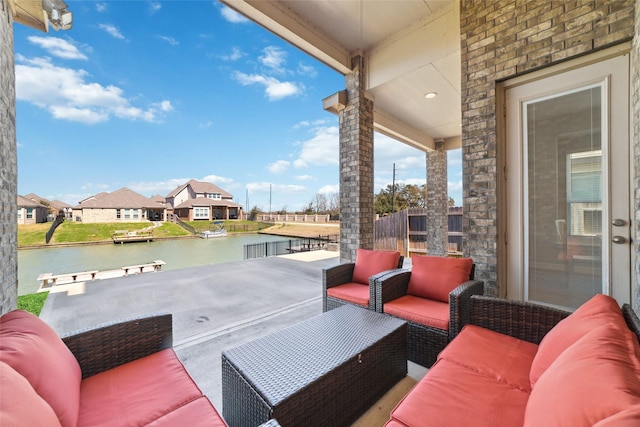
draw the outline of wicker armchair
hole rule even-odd
[[[368,277],[368,282],[364,281],[357,282],[354,274],[357,262],[362,262],[362,255],[392,251],[369,251],[358,249],[358,257],[355,262],[341,264],[327,269],[323,269],[322,284],[323,282],[323,312],[336,308],[348,303],[359,305],[374,310],[375,308],[375,294],[373,284],[375,279],[392,271],[384,267],[372,270],[376,272]],[[337,296],[333,296],[328,293],[328,289],[341,287],[343,289],[347,288],[345,294],[349,294],[348,287],[355,288],[359,286],[368,287],[368,302],[366,298],[357,301],[349,297],[341,298]],[[397,265],[393,270],[401,269],[403,263],[404,257],[396,252],[398,259]]]
[[[433,324],[427,324],[416,320],[417,316],[409,310],[402,315],[386,313],[407,321],[408,325],[408,359],[423,366],[430,367],[436,360],[437,356],[451,340],[459,333],[463,326],[469,322],[469,313],[470,299],[472,295],[482,295],[484,291],[484,281],[474,280],[475,265],[472,264],[468,279],[457,286],[448,293],[448,316],[433,315],[433,318],[446,317]],[[407,270],[387,273],[376,278],[374,284],[376,311],[385,314],[385,305],[401,298],[413,300],[419,307],[426,298],[410,295],[410,283],[412,271]],[[432,300],[426,310],[436,309],[442,313],[442,309],[447,303]],[[431,317],[431,313],[423,313],[418,314],[422,319]],[[448,321],[448,327],[439,327],[441,322],[446,325]],[[413,257],[415,269],[415,261],[417,257]],[[426,307],[420,307],[421,311]]]

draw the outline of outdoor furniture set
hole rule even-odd
[[[622,310],[614,299],[600,294],[595,296],[572,313],[538,305],[481,296],[471,297],[471,320],[440,354],[436,363],[392,411],[386,427],[417,426],[526,426],[566,426],[631,427],[640,425],[640,321],[629,305],[623,305]]]

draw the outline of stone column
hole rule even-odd
[[[340,171],[340,262],[354,262],[357,248],[373,249],[374,225],[373,155],[373,101],[365,97],[365,65],[363,56],[357,56],[352,59],[352,72],[346,76],[347,102],[346,106],[339,114],[340,141],[339,145]]]
[[[15,87],[14,52],[13,35],[13,21],[10,8],[6,0],[0,0],[0,59],[0,104],[0,272],[0,315],[17,308],[17,278],[17,155],[16,132]]]
[[[448,200],[447,165],[447,155],[443,141],[436,141],[436,150],[427,152],[427,254],[437,256],[446,256],[448,253]]]

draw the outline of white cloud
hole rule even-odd
[[[326,185],[320,188],[317,192],[321,194],[330,194],[339,193],[339,184],[334,184],[336,185]]]
[[[152,104],[146,109],[132,106],[124,96],[122,89],[112,85],[104,86],[99,83],[88,81],[90,75],[84,70],[55,66],[48,58],[37,58],[29,59],[17,54],[16,59],[16,96],[18,100],[29,102],[41,108],[48,110],[54,118],[91,124],[105,121],[112,117],[116,117],[129,120],[142,120],[150,122],[158,122],[164,114],[173,110],[171,102],[166,100]]]
[[[161,9],[162,7],[161,3],[160,2],[156,2],[150,1],[149,4],[149,8],[150,6],[151,13],[155,13]]]
[[[214,175],[207,175],[200,180],[203,181],[208,181],[220,186],[232,184],[235,181],[231,178],[230,178]]]
[[[228,55],[224,55],[220,58],[226,61],[236,61],[247,55],[242,51],[242,50],[236,47],[232,47],[232,52]]]
[[[109,190],[109,184],[95,183],[89,182],[81,186],[82,191],[83,190],[88,190],[100,192]]]
[[[105,2],[101,3],[96,3],[96,11],[101,12],[105,12],[107,9],[107,3],[103,3]]]
[[[294,96],[304,92],[304,87],[300,84],[292,82],[282,82],[275,78],[257,74],[247,74],[240,72],[235,72],[234,77],[241,85],[246,86],[256,84],[264,86],[267,97],[271,101],[278,100],[290,96]]]
[[[317,70],[312,66],[307,65],[299,61],[298,66],[298,70],[297,70],[299,74],[304,75],[310,77],[316,77],[318,74]]]
[[[178,187],[188,182],[191,178],[173,178],[163,181],[135,182],[127,184],[127,187],[136,192],[150,196],[156,194],[160,194],[165,196]]]
[[[175,46],[180,44],[178,40],[174,39],[173,37],[165,36],[158,36],[160,39],[165,41],[171,45]]]
[[[124,35],[121,33],[119,29],[112,25],[108,24],[99,24],[99,28],[105,31],[113,37],[119,39],[125,39]]]
[[[213,121],[209,120],[209,121],[202,123],[197,127],[200,129],[204,129],[209,128],[213,126]]]
[[[278,73],[283,73],[284,71],[283,67],[286,63],[287,52],[277,47],[273,46],[269,46],[263,49],[263,54],[258,58],[261,64]]]
[[[78,50],[77,47],[68,41],[57,37],[49,37],[31,36],[27,38],[29,42],[39,46],[44,49],[52,55],[55,56],[66,59],[75,59],[88,60],[87,56]]]
[[[247,189],[251,192],[255,191],[266,192],[270,191],[273,193],[277,192],[286,193],[301,193],[306,191],[306,187],[304,186],[292,184],[277,184],[266,182],[255,182],[247,184]]]
[[[312,181],[316,179],[313,176],[309,175],[298,175],[300,176],[295,176],[294,178],[301,181]]]
[[[279,160],[275,162],[268,165],[267,168],[271,173],[278,174],[284,173],[290,166],[290,162],[285,160]]]
[[[230,8],[223,5],[220,10],[222,17],[227,21],[231,23],[246,23],[251,22],[247,18]]]
[[[293,163],[296,168],[305,168],[311,165],[338,165],[339,161],[339,154],[338,150],[339,140],[339,131],[337,126],[321,127],[315,129],[315,135],[310,139],[300,143],[301,147],[300,155]]]

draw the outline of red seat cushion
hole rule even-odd
[[[469,280],[473,264],[471,258],[454,258],[430,256],[422,256],[416,255],[412,257],[412,266],[407,293],[412,295],[449,303],[449,293],[458,286]]]
[[[619,306],[615,299],[601,294],[597,294],[581,306],[573,313],[561,321],[547,333],[540,343],[538,351],[531,367],[530,380],[533,387],[538,379],[560,354],[591,330],[608,323],[613,323],[622,328],[627,328]]]
[[[351,282],[333,287],[327,289],[327,295],[345,301],[363,306],[368,307],[370,298],[370,290],[368,285],[364,285],[360,283]]]
[[[352,280],[355,282],[369,285],[369,278],[374,275],[387,270],[398,268],[400,253],[396,251],[370,250],[364,249],[357,249],[356,258]]]
[[[462,330],[439,355],[438,357],[479,372],[498,381],[529,393],[531,389],[529,378],[530,368],[538,347],[537,345],[473,325],[466,325]]]
[[[82,380],[80,405],[79,426],[109,425],[144,425],[158,419],[175,410],[201,397],[202,393],[193,381],[172,349],[164,350]]]
[[[413,322],[441,329],[448,331],[450,311],[448,303],[426,299],[410,295],[406,295],[384,304],[384,312]]]
[[[640,404],[640,347],[634,334],[627,328],[610,323],[596,328],[586,334],[563,352],[540,377],[533,387],[530,398],[527,404],[524,425],[528,427],[537,426],[591,426],[600,421],[636,406]]]
[[[52,427],[61,426],[56,414],[46,401],[38,395],[26,378],[21,375],[8,365],[0,361],[0,426],[5,427],[42,426]]]
[[[525,408],[529,394],[518,389],[497,381],[493,378],[441,358],[434,364],[423,378],[399,403],[391,413],[392,419],[409,426],[474,426],[479,427],[522,426]]]
[[[173,427],[177,426],[200,427],[227,427],[226,423],[211,403],[207,397],[204,396],[183,406],[163,416],[147,425],[147,427]]]
[[[38,394],[47,402],[57,415],[61,425],[65,427],[77,425],[78,419],[80,395],[81,373],[80,366],[71,352],[53,329],[41,319],[31,313],[21,310],[15,310],[0,317],[0,360],[6,363],[21,375],[25,377]]]

